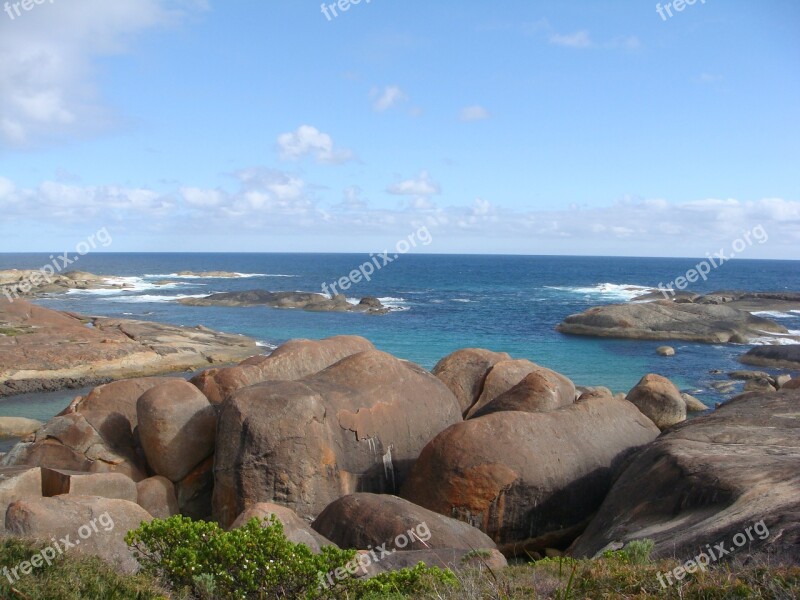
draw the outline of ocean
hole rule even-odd
[[[616,340],[567,336],[554,331],[557,324],[567,316],[601,304],[631,301],[644,290],[672,281],[700,262],[694,259],[595,257],[404,254],[346,292],[351,299],[375,295],[393,310],[380,317],[353,313],[320,313],[266,308],[190,307],[175,303],[176,298],[263,288],[272,291],[321,291],[322,284],[338,280],[371,258],[364,254],[242,254],[94,253],[85,255],[72,268],[120,278],[134,287],[129,290],[78,291],[37,300],[43,306],[87,314],[123,317],[192,326],[200,324],[217,330],[248,335],[258,340],[266,351],[291,338],[321,338],[342,334],[364,335],[379,348],[429,369],[450,352],[468,346],[508,352],[515,358],[525,358],[569,376],[577,385],[602,385],[626,393],[645,373],[660,373],[710,406],[725,399],[711,384],[726,379],[724,372],[744,367],[736,361],[750,346]],[[800,261],[731,260],[690,288],[698,293],[719,290],[800,290]],[[36,394],[0,399],[0,415],[48,419],[64,407],[79,389],[47,394]],[[0,268],[39,268],[51,261],[48,254],[1,254]],[[235,279],[204,279],[175,276],[179,271],[227,271],[241,274]],[[800,330],[800,313],[775,313],[772,317],[791,330]],[[676,357],[657,357],[655,348],[666,343],[676,348]],[[161,279],[176,282],[167,286],[155,285]]]

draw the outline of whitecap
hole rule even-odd
[[[230,277],[219,278],[219,277],[196,275],[180,275],[176,273],[171,273],[167,274],[145,274],[143,277],[147,279],[165,279],[169,278],[174,279],[234,279]],[[237,276],[234,278],[255,278],[264,277],[287,278],[291,278],[298,277],[298,275],[262,273],[247,273],[233,272]]]
[[[454,302],[469,303],[476,302],[475,300],[459,298],[453,298],[450,300]]]
[[[776,311],[755,311],[751,313],[755,316],[768,317],[781,319],[788,318],[797,318],[795,315]]]
[[[107,301],[133,303],[162,303],[171,302],[187,298],[203,298],[207,297],[207,294],[186,295],[150,295],[146,294],[136,295],[132,294],[130,295],[121,295],[107,298]]]
[[[611,299],[631,300],[645,294],[658,291],[651,287],[643,286],[632,284],[617,284],[605,282],[592,286],[579,287],[561,286],[544,286],[548,289],[586,295],[596,295]]]

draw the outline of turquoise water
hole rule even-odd
[[[371,258],[367,255],[320,254],[89,254],[73,267],[91,272],[122,277],[135,288],[130,291],[76,293],[38,300],[44,306],[90,314],[116,316],[189,325],[201,324],[216,329],[253,336],[264,344],[265,350],[293,337],[320,338],[342,333],[366,336],[380,349],[430,368],[441,358],[459,347],[481,347],[508,352],[516,358],[527,358],[565,374],[581,385],[605,385],[616,391],[627,391],[647,372],[659,372],[710,405],[723,399],[710,385],[725,377],[709,371],[742,368],[735,360],[748,346],[717,346],[674,341],[677,355],[668,359],[655,355],[655,348],[663,343],[585,338],[561,335],[553,329],[566,316],[599,304],[628,301],[635,295],[630,286],[651,288],[682,275],[699,261],[690,259],[651,259],[647,258],[403,255],[374,273],[370,282],[362,281],[347,291],[348,297],[378,296],[395,309],[388,316],[309,312],[263,308],[186,307],[173,302],[179,297],[251,289],[320,291],[322,284],[336,281]],[[725,263],[692,289],[696,291],[727,289],[772,290],[800,290],[800,261],[737,261]],[[0,400],[0,415],[30,416],[43,419],[59,411],[76,393],[66,392]],[[50,261],[47,254],[0,254],[0,268],[38,268]],[[200,271],[222,270],[244,274],[237,279],[202,279],[178,278],[173,275],[183,270]],[[800,330],[800,313],[776,314],[776,319],[790,329]],[[166,279],[177,283],[158,288],[154,282]]]

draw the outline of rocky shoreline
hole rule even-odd
[[[251,291],[219,293],[200,298],[184,298],[177,301],[181,304],[191,306],[206,306],[251,307],[262,306],[285,309],[297,309],[315,312],[359,312],[372,315],[382,315],[389,312],[389,308],[384,306],[377,298],[371,297],[362,298],[358,304],[351,304],[344,295],[339,294],[332,297],[317,293],[303,292],[271,292],[264,290],[249,290]]]
[[[0,461],[0,529],[13,536],[64,535],[80,528],[85,511],[108,512],[121,526],[82,549],[128,572],[138,567],[122,537],[137,523],[176,514],[216,521],[226,528],[239,527],[252,516],[276,515],[291,539],[307,543],[317,551],[325,545],[367,550],[420,522],[432,533],[424,545],[411,544],[382,566],[387,570],[445,554],[460,557],[479,551],[499,570],[510,557],[591,556],[645,537],[654,540],[654,556],[690,555],[700,545],[730,538],[759,520],[771,535],[749,540],[748,556],[766,555],[800,563],[800,479],[796,467],[800,458],[797,379],[782,378],[779,390],[744,394],[702,417],[686,419],[693,404],[667,378],[648,373],[630,392],[616,395],[601,387],[581,388],[561,374],[526,360],[514,360],[506,353],[474,348],[461,349],[442,359],[432,372],[378,350],[363,337],[343,336],[318,341],[292,340],[266,356],[252,356],[231,367],[207,369],[191,379],[148,377],[118,381],[95,388],[14,447]]]
[[[86,316],[47,309],[22,300],[9,301],[0,297],[0,397],[15,394],[84,386],[122,378],[199,369],[212,364],[230,364],[260,352],[255,341],[244,336],[217,332],[201,326],[192,328],[142,321]]]

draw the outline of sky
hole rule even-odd
[[[104,227],[114,239],[106,251],[241,252],[379,252],[425,227],[432,241],[420,252],[703,257],[755,230],[767,232],[740,257],[800,259],[800,4],[795,0],[696,0],[692,3],[633,0],[503,1],[364,0],[360,1],[252,0],[31,0],[0,4],[0,203],[0,252],[67,251]]]

